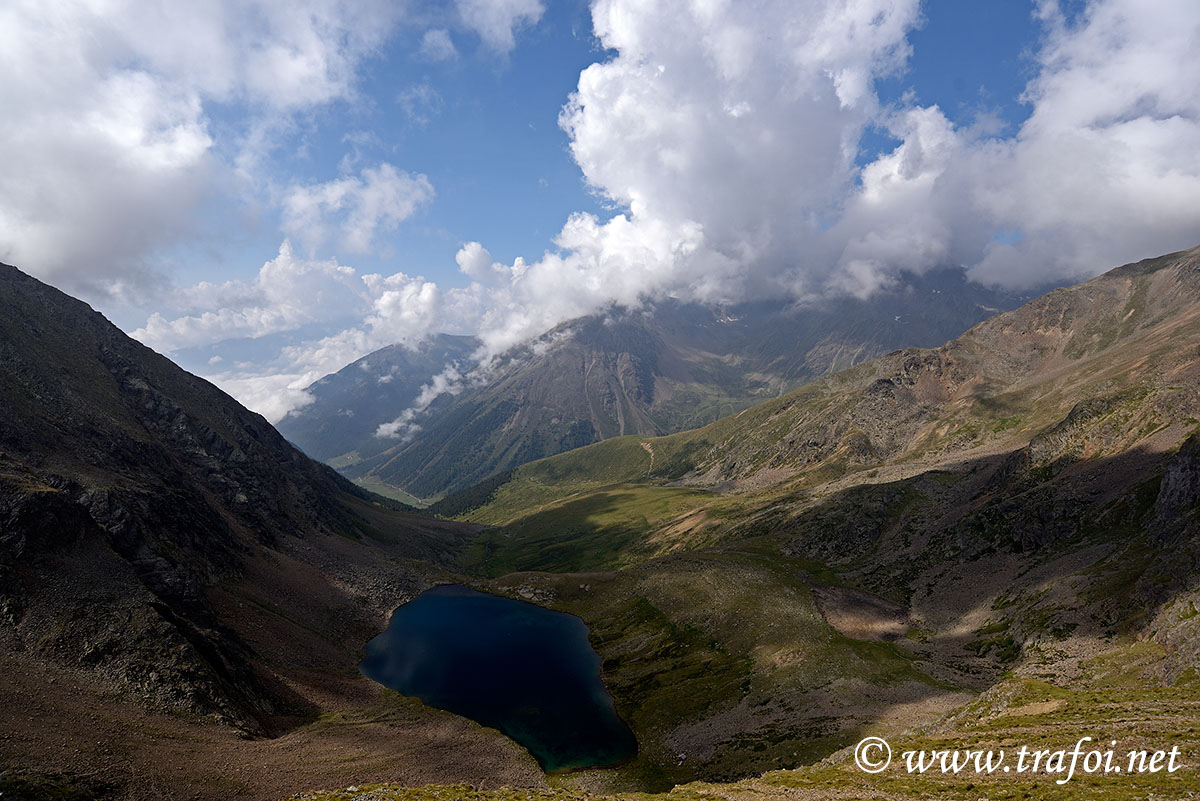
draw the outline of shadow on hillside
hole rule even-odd
[[[614,569],[629,563],[630,553],[635,553],[648,525],[648,517],[664,515],[670,500],[659,500],[653,493],[634,486],[594,493],[541,510],[503,529],[503,533],[493,532],[486,535],[486,555],[472,566],[477,572],[494,576],[517,570],[527,570],[565,573]]]
[[[1032,462],[1027,450],[945,465],[895,482],[853,485],[818,499],[801,493],[766,503],[727,525],[719,546],[657,558],[615,574],[579,576],[512,575],[500,584],[551,584],[558,604],[584,616],[605,662],[605,678],[623,711],[630,713],[644,750],[629,774],[648,790],[690,780],[729,781],[814,762],[875,731],[897,731],[944,716],[1021,665],[1045,660],[1044,676],[1069,678],[1080,662],[1113,645],[1119,635],[1141,636],[1165,605],[1200,583],[1197,503],[1200,499],[1200,445],[1195,436],[1173,455],[1136,448],[1110,458]],[[510,529],[509,565],[528,571],[598,570],[610,567],[645,540],[648,526],[629,511],[652,491],[624,485],[539,512]],[[795,628],[814,612],[834,629]]]
[[[1027,449],[984,459],[965,461],[890,483],[854,485],[816,501],[800,495],[762,505],[736,533],[742,545],[768,546],[783,558],[797,559],[819,598],[825,585],[840,588],[837,609],[821,604],[827,620],[845,634],[845,621],[877,641],[872,624],[884,608],[893,619],[897,608],[906,610],[911,629],[901,642],[918,668],[943,686],[913,686],[890,701],[884,687],[865,690],[859,708],[846,707],[823,756],[855,741],[863,733],[914,722],[913,711],[938,712],[938,696],[952,697],[956,688],[979,691],[993,685],[1015,668],[1040,664],[1038,675],[1067,684],[1079,677],[1079,666],[1124,638],[1139,640],[1160,634],[1150,628],[1167,605],[1200,585],[1200,442],[1194,434],[1176,453],[1162,454],[1139,448],[1103,459],[1062,459],[1046,464],[1031,464]],[[1182,663],[1158,670],[1156,683],[1170,682],[1190,665]]]

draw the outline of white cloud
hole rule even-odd
[[[283,201],[283,227],[285,232],[303,242],[313,252],[321,248],[336,230],[338,244],[351,253],[361,254],[370,252],[377,232],[393,230],[433,197],[434,189],[426,176],[408,174],[398,170],[392,164],[384,163],[376,167],[363,169],[359,177],[348,176],[323,183],[291,186]]]
[[[475,281],[488,285],[500,285],[510,282],[527,269],[523,259],[518,259],[513,268],[494,262],[490,253],[481,243],[472,241],[461,247],[455,257],[460,272]]]
[[[268,375],[227,372],[207,376],[211,381],[224,391],[236,398],[246,407],[261,414],[271,423],[276,423],[290,411],[296,410],[314,402],[314,398],[303,389],[321,377],[322,373],[277,373]]]
[[[1016,246],[991,246],[973,271],[976,276],[1019,283],[1029,280],[1037,263],[1063,274],[1087,275],[1102,266],[1195,245],[1200,237],[1200,55],[1200,6],[1188,0],[1111,0],[1090,5],[1077,25],[1069,26],[1054,4],[1043,4],[1051,35],[1039,56],[1042,70],[1026,91],[1034,111],[1013,142],[973,151],[972,176],[993,170],[976,205],[979,215],[1025,233]]]
[[[618,51],[615,59],[586,68],[560,122],[571,137],[571,150],[590,185],[627,209],[634,228],[691,227],[704,242],[692,264],[680,263],[660,280],[684,288],[703,281],[702,295],[722,296],[765,291],[805,252],[806,270],[827,268],[823,254],[812,253],[826,218],[834,216],[854,186],[856,146],[862,131],[878,110],[871,79],[901,69],[910,50],[905,35],[918,19],[917,0],[858,0],[831,4],[813,0],[764,4],[709,3],[680,6],[619,0],[597,0],[592,9],[596,32],[605,47]]]
[[[273,422],[311,400],[301,391],[315,380],[380,347],[397,342],[415,346],[432,332],[447,330],[460,334],[481,323],[488,300],[478,285],[446,292],[420,276],[363,274],[334,260],[311,260],[298,257],[285,240],[277,257],[264,264],[253,281],[205,282],[171,293],[175,316],[155,312],[132,336],[150,347],[166,353],[215,345],[232,340],[253,339],[315,327],[338,331],[330,336],[283,347],[276,358],[235,363],[230,370],[222,357],[207,358],[210,379]],[[354,320],[362,323],[347,328]]]
[[[841,218],[828,234],[834,249],[841,248],[825,286],[830,289],[864,297],[887,285],[899,270],[922,271],[930,267],[955,263],[950,252],[950,227],[946,218],[956,201],[947,190],[946,170],[968,145],[936,107],[903,111],[889,121],[892,134],[903,141],[893,152],[881,156],[861,171],[861,188],[851,197]]]
[[[422,387],[411,407],[404,410],[394,421],[379,425],[375,433],[377,437],[384,438],[410,439],[415,432],[420,430],[420,426],[413,422],[417,416],[427,410],[434,400],[445,394],[458,395],[464,387],[464,377],[454,365],[449,365],[433,377],[430,382]]]
[[[975,138],[973,131],[954,128],[936,107],[903,111],[892,120],[892,130],[904,143],[863,170],[862,189],[852,199],[837,231],[846,238],[840,264],[862,263],[865,254],[878,273],[948,262],[966,264],[975,279],[1023,287],[1053,279],[1086,277],[1115,264],[1193,246],[1200,235],[1200,80],[1200,6],[1185,0],[1106,0],[1090,3],[1072,25],[1052,1],[1040,4],[1048,35],[1037,57],[1040,70],[1025,92],[1032,114],[1011,139]]]
[[[455,0],[460,19],[465,26],[479,35],[485,45],[500,54],[509,54],[515,46],[515,34],[521,28],[535,25],[540,19],[545,10],[541,0]]]
[[[168,352],[185,348],[209,345],[236,338],[256,338],[280,332],[291,331],[310,323],[339,321],[359,315],[367,294],[356,272],[333,261],[312,261],[296,258],[289,243],[284,242],[277,257],[263,265],[253,282],[231,281],[220,284],[203,283],[174,293],[173,300],[178,308],[191,311],[169,320],[161,313],[154,313],[142,328],[131,333],[133,337],[156,350]]]
[[[936,106],[881,108],[874,93],[875,78],[902,70],[910,50],[906,35],[919,20],[916,2],[890,1],[666,4],[597,0],[592,4],[596,33],[617,57],[585,69],[561,120],[587,182],[628,213],[607,224],[623,227],[622,243],[660,238],[662,230],[690,231],[690,247],[650,277],[614,268],[604,277],[616,296],[639,284],[643,292],[672,292],[702,299],[733,299],[785,291],[802,296],[834,291],[866,295],[891,282],[899,271],[962,263],[980,280],[1027,286],[1055,279],[1083,277],[1120,262],[1194,245],[1200,236],[1200,81],[1200,6],[1185,0],[1097,0],[1070,24],[1053,1],[1038,6],[1048,31],[1036,58],[1040,69],[1025,93],[1033,113],[1014,138],[997,139],[994,124],[955,128]],[[903,144],[860,170],[854,164],[863,127],[883,123]],[[609,258],[584,246],[575,256]],[[570,222],[559,242],[571,239]]]
[[[1096,0],[1071,24],[1050,1],[1038,7],[1047,30],[1026,95],[1032,114],[1015,135],[998,139],[994,124],[956,128],[936,106],[881,108],[874,91],[875,78],[902,70],[909,53],[908,34],[919,19],[917,0],[782,0],[772,3],[649,3],[636,0],[594,0],[594,30],[613,57],[585,69],[560,119],[585,180],[617,209],[612,218],[572,214],[545,255],[498,264],[481,242],[465,243],[455,258],[469,285],[452,289],[403,273],[346,277],[346,297],[361,323],[285,350],[276,369],[293,377],[328,371],[393,341],[414,344],[433,331],[479,334],[481,363],[569,318],[663,294],[713,301],[787,293],[802,297],[837,292],[867,295],[892,281],[899,271],[962,263],[983,280],[1026,286],[1055,278],[1089,275],[1120,262],[1194,245],[1200,236],[1200,6],[1188,0]],[[257,286],[209,289],[213,329],[274,330],[306,318],[297,310],[273,317]],[[349,200],[370,181],[364,174],[302,189],[316,231],[331,237],[352,216]],[[157,323],[162,342],[182,343],[206,336],[199,300],[193,313]],[[858,143],[867,124],[884,125],[902,144],[858,169]],[[495,50],[508,45],[520,5],[499,5]],[[370,242],[373,231],[412,212],[402,206],[392,217],[379,213],[357,241]],[[391,433],[403,435],[421,414],[416,407]],[[458,385],[432,382],[430,393]]]
[[[66,0],[11,0],[0,7],[0,101],[9,122],[0,129],[0,151],[7,155],[0,177],[0,257],[68,288],[97,294],[149,280],[152,253],[196,236],[202,205],[227,187],[228,166],[219,154],[208,106],[218,102],[246,108],[251,127],[271,130],[266,120],[353,95],[356,66],[379,46],[397,21],[397,5],[386,0],[347,4],[321,0],[178,3],[165,0],[90,2]]]
[[[447,61],[456,58],[458,54],[448,31],[444,29],[430,29],[423,34],[419,48],[419,54],[428,61],[435,62]]]

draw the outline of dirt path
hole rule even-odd
[[[653,470],[655,453],[651,444],[646,441],[642,441],[638,444],[650,455],[650,464],[646,473],[651,473]]]

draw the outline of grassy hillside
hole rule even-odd
[[[462,520],[438,524],[402,516],[366,498],[337,494],[339,527],[255,543],[239,523],[236,571],[206,587],[206,602],[237,636],[214,632],[255,655],[249,663],[278,699],[293,691],[303,700],[286,735],[240,743],[222,726],[172,718],[80,685],[92,672],[45,657],[47,644],[104,660],[109,645],[86,634],[100,605],[45,622],[66,589],[96,593],[97,550],[76,549],[51,565],[24,561],[17,572],[35,603],[21,611],[27,645],[1,653],[10,693],[24,700],[5,719],[18,736],[0,740],[5,763],[42,768],[0,777],[4,793],[59,780],[48,774],[114,764],[124,788],[147,775],[143,798],[161,797],[163,786],[195,786],[203,797],[288,795],[309,787],[353,787],[308,798],[742,798],[747,799],[1188,798],[1197,785],[1200,616],[1200,249],[1128,266],[995,317],[942,347],[893,352],[693,431],[663,437],[623,436],[513,469],[435,507]],[[543,777],[516,747],[488,730],[368,686],[353,673],[354,649],[382,624],[388,607],[439,581],[458,581],[581,616],[619,710],[639,737],[638,757],[615,769]],[[1063,788],[1050,776],[909,776],[896,767],[870,777],[856,769],[848,749],[867,733],[889,738],[895,747],[1071,747],[1081,735],[1132,747],[1184,749],[1186,770],[1173,774],[1079,777]],[[138,419],[149,407],[122,399],[142,386],[120,370],[112,433],[119,446],[199,429],[185,418],[174,428]],[[225,482],[263,492],[252,471],[192,473],[211,498],[229,497],[228,517],[253,521]],[[44,463],[3,479],[23,510],[57,489]],[[233,438],[253,429],[281,464],[288,449],[234,409],[223,419],[211,402],[199,411]],[[176,560],[190,548],[219,548],[168,519]],[[287,492],[292,521],[326,520],[303,491]],[[114,450],[62,450],[62,464],[95,464]],[[55,371],[31,367],[18,375],[50,387]],[[154,642],[154,628],[122,628],[133,644]],[[11,425],[3,442],[20,444],[31,428]],[[49,439],[67,429],[51,420],[35,432]],[[221,436],[192,440],[216,448]]]
[[[363,436],[342,439],[344,457],[334,462],[350,476],[389,484],[429,499],[466,488],[493,474],[554,454],[623,435],[658,435],[701,426],[819,377],[904,345],[938,345],[1000,308],[1009,309],[1028,298],[968,283],[960,270],[936,270],[921,276],[906,276],[900,284],[866,301],[847,297],[807,308],[784,301],[759,302],[718,309],[667,301],[639,310],[614,309],[564,324],[503,356],[455,395],[440,398],[416,421],[421,427],[402,440]],[[359,424],[362,411],[379,412],[375,399],[387,395],[363,370],[347,368],[364,408],[349,394],[335,407],[315,405],[298,412],[298,417],[331,430]],[[396,418],[408,406],[400,405],[391,414]],[[320,381],[311,391],[326,392]]]
[[[507,525],[552,502],[563,502],[612,484],[637,482],[648,487],[683,486],[728,496],[780,498],[802,491],[825,491],[851,483],[877,483],[980,457],[1030,448],[1028,456],[1053,472],[1073,460],[1127,452],[1140,443],[1160,453],[1178,445],[1197,426],[1194,377],[1200,355],[1200,280],[1196,273],[1196,250],[1123,267],[1075,288],[1057,290],[1013,312],[998,315],[938,350],[906,349],[837,374],[704,427],[666,437],[615,439],[522,467],[492,491],[486,503],[461,513],[465,519]]]
[[[612,791],[659,789],[690,780],[730,781],[776,768],[810,764],[871,732],[909,732],[905,737],[984,739],[1002,736],[1004,709],[1028,707],[1037,691],[1066,700],[1028,724],[1042,742],[1068,735],[1075,720],[1124,734],[1120,720],[1143,700],[1161,708],[1164,736],[1188,738],[1171,728],[1187,714],[1199,656],[1188,612],[1200,562],[1200,419],[1200,250],[1128,266],[998,316],[939,349],[898,351],[699,429],[666,437],[622,437],[518,468],[461,507],[462,518],[497,526],[477,541],[463,562],[486,587],[577,613],[591,626],[608,683],[644,746],[636,762],[615,771],[563,778],[559,786]],[[842,762],[729,787],[738,794],[807,793],[856,777]],[[964,783],[881,777],[866,784],[879,794],[952,793]],[[1170,787],[1162,777],[1143,777],[1105,789],[1116,799]],[[1109,691],[1114,704],[1082,720],[1075,711]],[[978,696],[1000,710],[975,722],[968,712]],[[1045,784],[1015,782],[1011,798]]]
[[[585,791],[564,785],[550,791],[500,790],[481,791],[468,787],[408,787],[376,785],[303,794],[304,801],[509,801],[586,799],[637,799],[643,801],[777,801],[782,798],[803,801],[917,801],[972,798],[1006,801],[1041,799],[1124,801],[1194,798],[1200,778],[1194,755],[1182,761],[1182,770],[1129,775],[1076,773],[1068,783],[1060,784],[1066,773],[1016,774],[1014,749],[1070,750],[1081,736],[1094,736],[1117,754],[1114,763],[1126,767],[1129,750],[1177,750],[1184,755],[1200,754],[1200,738],[1194,724],[1195,709],[1200,705],[1200,690],[1193,683],[1166,687],[1153,686],[1142,671],[1162,655],[1151,646],[1127,643],[1087,664],[1072,688],[1036,678],[1009,677],[941,721],[896,736],[875,728],[864,731],[887,736],[893,752],[893,763],[883,772],[869,776],[856,767],[849,748],[819,763],[797,769],[766,772],[761,776],[728,783],[697,782],[681,785],[658,795]],[[975,749],[1005,753],[1010,772],[942,774],[905,772],[901,751],[919,750]]]

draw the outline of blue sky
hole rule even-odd
[[[568,0],[547,5],[537,25],[518,31],[516,48],[509,54],[497,54],[470,32],[451,35],[459,55],[434,62],[420,54],[421,29],[400,30],[376,56],[363,60],[357,98],[318,110],[278,152],[279,168],[314,183],[336,179],[349,163],[389,162],[429,177],[437,196],[368,254],[356,254],[356,267],[385,272],[401,269],[456,284],[465,283],[453,256],[467,240],[486,241],[494,256],[505,261],[541,254],[571,212],[583,209],[602,213],[602,204],[587,188],[568,151],[568,140],[556,120],[582,69],[605,56],[592,32],[586,3]],[[222,263],[210,269],[198,261],[185,267],[196,278],[244,273],[246,263],[257,267],[276,254],[279,244],[275,230],[265,229],[246,250],[216,252]]]
[[[1030,106],[1020,101],[1026,84],[1037,73],[1033,57],[1042,30],[1035,20],[1033,3],[1020,0],[928,0],[922,5],[923,23],[908,36],[913,49],[905,71],[878,82],[878,93],[883,103],[898,103],[910,92],[918,104],[938,105],[950,120],[959,125],[970,126],[980,113],[994,113],[1005,126],[999,133],[1012,133],[1030,114]],[[868,145],[863,148],[864,158],[874,155]],[[893,147],[899,142],[889,138],[884,145]]]
[[[0,9],[0,99],[14,122],[0,131],[0,258],[91,302],[125,329],[274,419],[307,401],[306,384],[376,348],[445,331],[481,336],[478,370],[508,347],[577,315],[667,295],[705,303],[788,296],[811,303],[839,293],[868,297],[903,272],[960,265],[973,280],[1016,287],[1087,277],[1125,261],[1196,245],[1200,230],[1200,7],[1191,0],[981,1],[924,0],[442,0],[397,4],[388,0],[216,0],[203,4],[15,0]]]
[[[454,256],[465,241],[481,241],[499,262],[538,258],[573,211],[609,215],[614,206],[589,189],[570,153],[568,135],[558,126],[558,116],[584,68],[609,56],[593,33],[587,2],[566,0],[547,5],[537,25],[518,31],[516,49],[501,58],[470,33],[454,36],[457,57],[434,63],[420,54],[421,29],[402,30],[376,56],[363,61],[358,89],[362,97],[317,111],[278,153],[278,167],[315,183],[337,178],[348,162],[390,161],[430,178],[437,197],[379,243],[377,251],[355,255],[355,266],[367,271],[416,273],[449,286],[462,286],[470,280],[459,272]],[[1035,68],[1031,58],[1040,32],[1030,2],[964,2],[928,0],[922,4],[922,22],[908,36],[914,50],[904,71],[878,81],[879,99],[886,104],[913,97],[921,104],[937,104],[955,124],[970,126],[980,114],[995,114],[1010,133],[1030,114],[1020,97]],[[279,244],[275,229],[266,225],[240,245],[179,257],[180,276],[197,280],[232,279],[276,256]],[[858,162],[865,163],[901,143],[879,128],[864,130]],[[225,122],[236,130],[242,109],[232,109]]]

